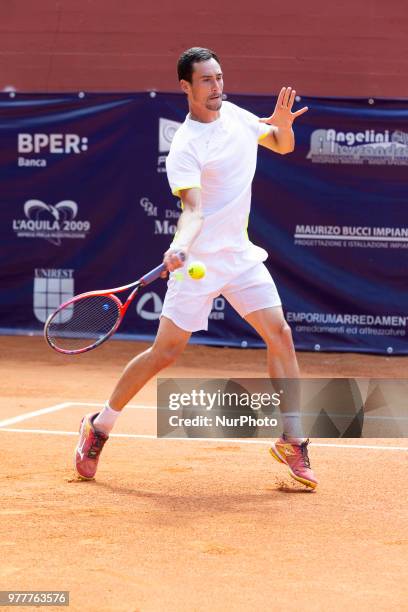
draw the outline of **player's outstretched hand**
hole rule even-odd
[[[295,119],[304,113],[308,111],[308,107],[304,107],[292,113],[292,109],[296,95],[296,91],[290,87],[283,87],[279,94],[273,114],[269,117],[259,119],[260,122],[264,123],[285,129],[290,129]]]

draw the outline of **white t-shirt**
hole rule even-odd
[[[259,122],[258,117],[232,103],[224,101],[220,110],[220,117],[213,122],[203,123],[190,119],[189,114],[174,136],[166,162],[167,174],[173,194],[177,196],[182,189],[197,187],[201,189],[201,198],[204,221],[202,229],[191,247],[189,259],[199,259],[205,263],[211,263],[217,255],[218,270],[224,270],[222,277],[229,279],[233,273],[236,275],[258,262],[263,261],[267,258],[267,252],[250,242],[247,233],[247,228],[251,202],[251,186],[256,167],[258,142],[270,132],[270,126]]]

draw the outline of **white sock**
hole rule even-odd
[[[298,443],[302,442],[305,438],[304,438],[300,412],[282,412],[281,414],[283,425],[283,431],[286,438],[290,441],[294,443]]]
[[[106,434],[109,434],[111,430],[112,430],[116,420],[120,414],[120,411],[113,410],[110,406],[107,400],[103,409],[95,419],[94,418],[93,424],[96,429]]]

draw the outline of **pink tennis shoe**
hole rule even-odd
[[[95,429],[93,425],[93,421],[99,413],[92,413],[84,416],[81,422],[79,433],[80,437],[75,452],[75,456],[74,460],[77,473],[82,479],[89,480],[93,479],[97,470],[98,463],[100,454],[109,436]]]
[[[309,439],[301,443],[292,443],[288,441],[284,433],[282,437],[274,443],[270,449],[270,454],[279,462],[288,466],[290,475],[297,481],[314,490],[318,485],[318,481],[311,468],[307,448],[309,443]]]

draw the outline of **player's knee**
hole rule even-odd
[[[154,358],[157,362],[159,367],[163,368],[167,367],[175,362],[178,357],[182,352],[183,348],[177,345],[162,346],[158,345],[153,345],[152,349],[152,353]]]
[[[285,349],[291,352],[295,350],[293,340],[292,331],[289,325],[285,321],[281,331],[282,339]]]
[[[290,348],[293,344],[291,328],[290,329],[289,325],[284,321],[272,326],[268,329],[267,338],[266,336],[265,340],[268,350],[274,353],[280,353],[283,349]]]

